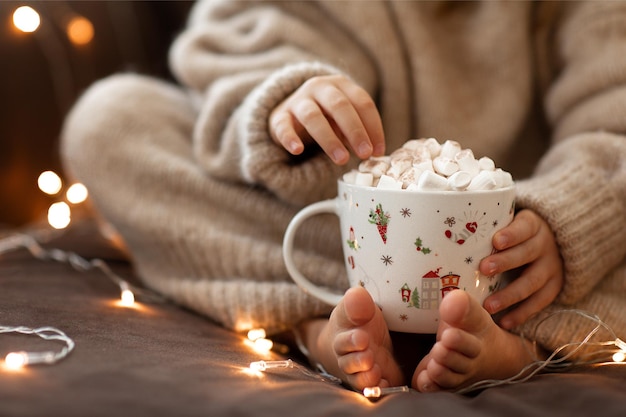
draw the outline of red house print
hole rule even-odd
[[[441,292],[442,298],[449,292],[454,290],[459,289],[460,276],[451,272],[446,275],[441,277]]]

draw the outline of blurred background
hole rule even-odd
[[[83,90],[96,80],[117,72],[131,71],[171,80],[167,65],[167,50],[175,35],[182,29],[191,6],[191,1],[112,1],[0,1],[0,228],[19,227],[45,219],[51,206],[67,198],[64,193],[68,190],[58,153],[59,136],[65,114]],[[61,181],[58,191],[47,194],[41,190],[38,181],[40,174],[47,171],[55,172]],[[55,190],[55,179],[51,178],[51,187]]]

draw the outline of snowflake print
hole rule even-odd
[[[408,315],[404,314],[400,314],[399,319],[404,322],[408,320]]]
[[[473,261],[473,257],[469,256],[466,258],[465,258],[464,262],[467,264],[471,264]]]
[[[444,220],[444,224],[448,225],[448,227],[452,227],[455,223],[456,225],[455,217],[447,217],[445,221]]]
[[[384,255],[380,258],[384,264],[388,266],[389,265],[393,264],[393,261],[391,256],[387,255]]]
[[[410,208],[402,208],[400,212],[401,214],[404,218],[412,216],[411,215],[411,213]]]

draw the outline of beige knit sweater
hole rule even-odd
[[[66,120],[61,149],[68,171],[87,185],[97,208],[124,238],[140,277],[149,286],[228,327],[240,330],[259,325],[273,331],[287,328],[305,318],[327,314],[331,308],[303,293],[288,277],[281,256],[282,235],[290,219],[304,205],[336,194],[336,177],[351,166],[337,167],[318,151],[295,159],[272,142],[267,129],[268,112],[310,77],[344,72],[374,96],[383,120],[389,152],[415,136],[455,139],[478,156],[486,155],[514,174],[518,184],[518,207],[530,207],[545,218],[555,232],[565,265],[565,287],[550,311],[574,307],[596,313],[626,339],[626,2],[579,3],[495,2],[473,3],[311,1],[243,2],[207,1],[196,4],[187,26],[171,47],[170,62],[180,86],[134,74],[114,75],[95,84],[78,101]],[[346,278],[335,218],[315,218],[299,234],[297,258],[302,270],[320,283],[345,290]],[[560,314],[538,328],[537,339],[549,349],[571,341],[591,325],[579,316]],[[535,332],[536,319],[518,331]]]

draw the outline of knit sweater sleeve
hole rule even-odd
[[[622,23],[626,20],[626,4],[618,2],[573,4],[573,8],[563,16],[563,24],[556,37],[555,48],[557,59],[561,64],[554,81],[546,96],[546,104],[551,122],[554,128],[556,145],[545,155],[532,178],[519,183],[518,206],[532,208],[547,220],[555,234],[564,263],[565,273],[565,284],[558,301],[567,304],[575,303],[588,294],[596,284],[622,261],[626,255],[626,153],[626,87],[626,32]]]
[[[228,2],[207,0],[197,4],[191,14],[188,26],[175,41],[170,51],[170,65],[177,79],[198,97],[198,115],[193,137],[193,150],[198,164],[210,175],[231,182],[240,182],[266,189],[281,199],[293,204],[303,204],[333,196],[336,191],[336,179],[344,168],[336,166],[320,152],[312,151],[301,157],[294,157],[270,139],[267,120],[271,111],[308,79],[314,76],[343,73],[349,68],[368,67],[364,65],[365,55],[359,52],[351,36],[336,25],[317,2]],[[363,87],[373,92],[374,86],[370,84]],[[346,49],[354,52],[345,55]]]

